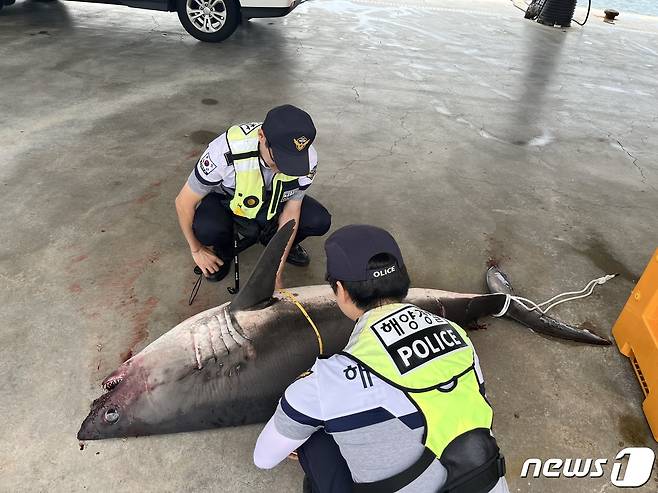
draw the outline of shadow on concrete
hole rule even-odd
[[[517,145],[526,145],[543,133],[540,127],[543,120],[542,115],[555,109],[548,97],[549,86],[554,80],[557,74],[565,39],[568,34],[564,30],[540,25],[536,23],[525,22],[524,33],[526,52],[523,54],[525,69],[521,83],[522,88],[517,106],[517,111],[513,114],[512,127],[509,134],[511,142]]]
[[[14,5],[6,6],[0,11],[0,21],[9,20],[13,23],[29,28],[42,28],[43,30],[69,28],[73,27],[73,22],[67,6],[61,2],[55,1],[48,1],[26,0],[28,1],[18,2]]]

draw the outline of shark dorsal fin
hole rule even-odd
[[[233,312],[250,309],[271,299],[275,286],[276,275],[281,261],[287,245],[292,235],[295,223],[295,220],[291,220],[281,227],[267,245],[258,260],[247,282],[231,302],[229,308]]]

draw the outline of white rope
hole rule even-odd
[[[528,311],[538,311],[542,314],[545,314],[553,308],[563,303],[587,297],[592,294],[596,286],[602,285],[617,276],[617,274],[612,274],[591,280],[583,289],[577,291],[573,291],[561,293],[553,297],[548,300],[538,304],[529,299],[514,295],[506,294],[506,299],[501,311],[493,315],[495,317],[501,317],[506,313],[513,300]],[[505,293],[496,293],[500,295]],[[566,298],[560,299],[566,296]]]
[[[512,299],[512,295],[506,294],[506,297],[504,305],[500,312],[497,313],[492,315],[494,317],[501,317],[506,313],[509,308]]]

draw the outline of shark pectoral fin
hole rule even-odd
[[[291,220],[280,228],[264,249],[246,284],[239,292],[232,301],[229,306],[229,310],[233,312],[250,309],[271,299],[275,288],[276,275],[288,242],[292,236],[295,224],[295,220]]]

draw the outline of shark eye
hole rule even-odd
[[[119,419],[120,416],[119,411],[113,408],[109,408],[105,413],[104,418],[107,423],[112,424],[116,423]]]

